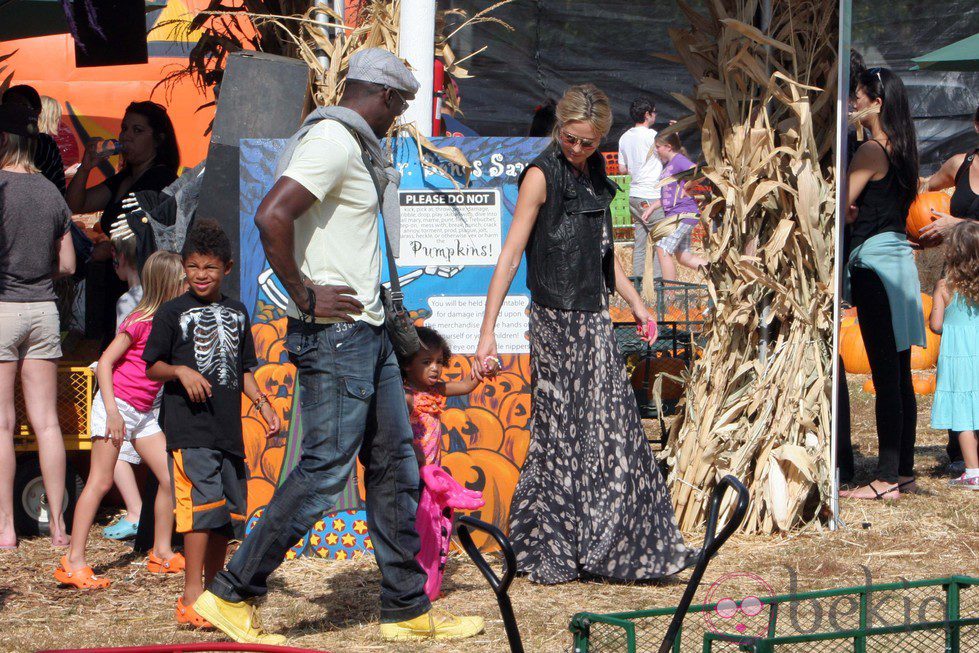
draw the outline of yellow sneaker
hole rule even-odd
[[[256,606],[246,602],[229,602],[215,595],[209,591],[205,591],[193,604],[194,611],[236,642],[254,644],[282,645],[286,642],[287,638],[281,635],[264,632],[259,624]]]
[[[438,613],[430,611],[413,619],[395,623],[384,623],[380,625],[381,636],[385,639],[391,641],[403,641],[424,639],[447,640],[469,638],[482,632],[484,628],[484,618],[473,616],[457,617],[447,613]]]

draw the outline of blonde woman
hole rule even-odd
[[[527,253],[527,279],[531,295],[530,340],[533,396],[530,449],[511,505],[510,528],[519,570],[535,582],[554,584],[592,576],[629,581],[653,579],[676,573],[693,562],[695,554],[686,547],[678,530],[667,488],[648,445],[622,359],[618,353],[608,309],[608,295],[615,290],[626,300],[648,337],[655,337],[655,321],[614,256],[609,205],[615,192],[597,148],[612,126],[609,98],[592,84],[571,87],[557,105],[557,122],[551,146],[530,165],[522,178],[514,218],[490,285],[473,374],[480,378],[498,353],[494,332],[498,314],[523,254]]]
[[[75,255],[69,229],[71,214],[64,200],[54,185],[39,173],[33,162],[33,147],[38,131],[35,112],[17,103],[0,104],[0,271],[0,550],[17,546],[13,520],[15,460],[12,435],[15,424],[14,384],[19,369],[27,414],[37,439],[43,483],[50,513],[49,528],[53,545],[66,546],[69,540],[63,517],[65,486],[65,451],[56,407],[57,387],[57,360],[62,356],[59,319],[53,282],[55,277],[72,274],[75,267]]]
[[[38,125],[40,132],[56,138],[58,134],[62,112],[59,102],[53,98],[48,96],[41,96],[41,111],[38,120]]]

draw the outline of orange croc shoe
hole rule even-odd
[[[165,560],[157,556],[151,550],[147,562],[147,568],[150,573],[164,574],[173,573],[182,573],[185,569],[185,559],[183,555],[179,553],[175,553],[171,558]]]
[[[109,587],[111,583],[109,579],[97,577],[91,567],[86,567],[76,570],[71,570],[68,565],[67,556],[62,556],[60,565],[54,572],[54,576],[60,585],[70,586],[80,589],[103,589]]]
[[[194,610],[192,606],[185,606],[181,596],[177,601],[175,615],[178,624],[186,624],[198,629],[214,629],[213,625],[202,617]]]

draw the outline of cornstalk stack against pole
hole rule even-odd
[[[837,6],[835,0],[773,0],[771,27],[764,33],[752,25],[759,24],[759,0],[708,0],[706,16],[679,2],[692,27],[670,30],[678,55],[671,58],[684,64],[697,82],[691,97],[676,96],[693,113],[671,129],[701,128],[704,164],[700,172],[714,187],[713,197],[702,216],[706,226],[717,225],[709,240],[709,292],[713,305],[707,324],[708,338],[702,356],[692,365],[685,401],[673,426],[666,454],[671,470],[669,480],[681,529],[692,530],[705,521],[711,487],[728,472],[743,480],[751,491],[752,505],[744,527],[747,532],[785,531],[812,521],[830,504],[830,421],[835,186],[831,149],[835,131]],[[765,358],[759,355],[763,327],[769,327]]]

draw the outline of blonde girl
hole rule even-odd
[[[979,223],[970,220],[958,223],[947,231],[946,266],[946,278],[939,281],[934,292],[930,324],[933,331],[942,334],[937,373],[937,385],[932,409],[931,426],[936,429],[948,429],[958,438],[966,468],[963,475],[949,482],[951,486],[979,491],[979,443],[976,438],[979,427]]]
[[[122,442],[131,441],[136,450],[158,479],[161,489],[156,495],[154,545],[149,557],[148,570],[155,573],[178,573],[184,570],[184,557],[173,552],[170,544],[174,518],[172,494],[164,489],[170,487],[165,438],[157,422],[159,407],[156,399],[162,384],[147,379],[146,365],[141,356],[151,329],[153,316],[163,303],[183,293],[187,286],[180,256],[170,252],[158,252],[150,256],[143,269],[143,298],[120,327],[117,334],[99,360],[97,375],[100,391],[93,403],[91,433],[93,438],[91,464],[88,480],[76,506],[70,548],[53,574],[59,583],[81,589],[109,587],[110,581],[95,575],[85,558],[85,546],[100,503],[113,484],[113,472]]]

